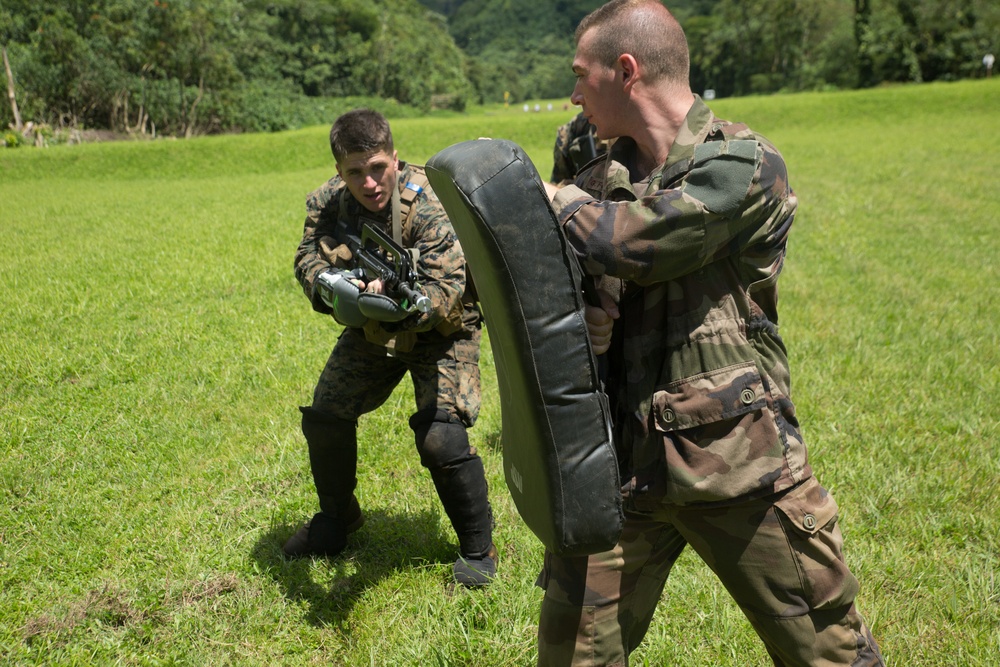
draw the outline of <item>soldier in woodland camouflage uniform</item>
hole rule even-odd
[[[357,460],[357,420],[384,403],[408,370],[414,385],[416,410],[410,419],[422,465],[427,468],[459,540],[460,556],[453,569],[456,582],[470,586],[487,584],[495,576],[497,553],[492,541],[492,518],[482,460],[468,442],[467,429],[474,425],[480,408],[479,356],[482,318],[468,285],[464,254],[445,212],[419,167],[398,161],[387,120],[372,110],[356,110],[339,117],[331,129],[330,140],[338,174],[308,196],[304,234],[294,259],[295,274],[313,308],[345,325],[315,388],[312,405],[301,408],[303,429],[321,510],[283,546],[287,556],[334,556],[345,548],[348,534],[360,528],[363,517],[355,495]],[[350,272],[355,262],[347,237],[360,237],[362,224],[367,222],[390,234],[399,234],[402,247],[416,250],[419,290],[431,301],[428,312],[412,311],[389,300],[385,319],[358,306],[365,297],[384,291],[380,279],[365,283]]]
[[[613,406],[626,519],[623,534],[614,550],[588,557],[547,556],[538,582],[545,590],[539,622],[539,665],[624,665],[646,633],[673,563],[688,544],[711,567],[762,638],[775,665],[883,665],[878,646],[854,605],[859,584],[844,562],[836,502],[812,474],[789,392],[790,378],[785,348],[777,330],[777,282],[796,205],[781,155],[767,140],[746,126],[719,120],[688,87],[688,47],[680,26],[658,0],[613,0],[585,18],[578,28],[573,100],[596,127],[599,138],[618,137],[605,161],[584,171],[572,186],[548,188],[560,222],[586,273],[600,280],[602,307],[586,309],[593,350],[608,354],[608,393]]]
[[[553,169],[550,181],[555,184],[563,184],[572,180],[580,170],[588,163],[607,152],[609,142],[597,139],[594,135],[594,128],[581,112],[571,120],[558,128],[557,135],[553,151]]]

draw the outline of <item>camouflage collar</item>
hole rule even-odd
[[[653,190],[672,180],[677,174],[686,170],[693,158],[696,146],[704,143],[718,121],[710,109],[699,96],[695,95],[695,100],[678,132],[668,154],[666,161],[651,173],[648,182]],[[631,191],[631,187],[628,166],[634,159],[636,147],[634,141],[628,137],[621,137],[615,141],[609,153],[609,159],[605,166],[607,170],[604,180],[608,184],[605,191],[608,195],[614,190],[624,187]]]
[[[705,141],[711,130],[715,120],[714,114],[698,95],[695,95],[695,100],[676,136],[663,167],[664,171],[669,169],[674,165],[682,161],[690,161],[694,154],[695,147]]]

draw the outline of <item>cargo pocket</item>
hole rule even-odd
[[[785,447],[769,406],[763,381],[755,363],[751,361],[707,372],[669,384],[654,393],[652,411],[655,429],[662,434],[665,452],[667,481],[666,501],[678,504],[724,501],[772,487],[785,468]]]
[[[845,565],[842,554],[843,540],[838,523],[838,507],[833,497],[819,483],[815,478],[810,478],[775,502],[775,507],[791,553],[796,565],[802,587],[803,601],[809,610],[838,608],[852,603],[858,592],[858,582]]]

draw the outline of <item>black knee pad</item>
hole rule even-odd
[[[357,421],[341,419],[330,413],[307,406],[300,406],[300,411],[302,415],[301,427],[307,441],[315,440],[324,441],[332,439],[339,440],[345,437],[353,438],[356,431]]]
[[[424,410],[410,417],[409,424],[414,433],[421,464],[428,469],[436,469],[458,464],[476,457],[470,448],[466,426],[443,410]]]

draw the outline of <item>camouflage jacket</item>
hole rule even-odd
[[[440,340],[441,336],[466,336],[480,325],[481,317],[474,298],[466,294],[467,270],[462,248],[443,207],[428,184],[413,202],[414,211],[401,226],[402,246],[419,250],[415,269],[419,276],[418,289],[428,297],[433,307],[428,313],[415,312],[399,323],[383,323],[371,321],[365,327],[365,336],[371,342],[384,346],[393,341],[397,349],[406,351],[421,340]],[[391,236],[391,205],[378,214],[369,212],[352,196],[340,176],[336,176],[308,195],[306,203],[307,212],[302,239],[294,258],[294,272],[314,310],[325,314],[333,312],[314,290],[314,281],[319,274],[333,267],[344,269],[354,268],[352,257],[338,246],[347,240],[338,236],[338,220],[344,220],[349,233],[360,237],[363,222],[373,223]],[[410,180],[415,168],[401,161],[398,181],[401,192]]]
[[[645,181],[633,185],[625,165],[634,163],[635,145],[629,138],[616,141],[606,160],[585,170],[574,184],[560,190],[553,203],[568,239],[588,275],[618,278],[620,315],[613,330],[608,391],[616,413],[616,434],[627,506],[646,512],[664,504],[716,503],[785,489],[811,474],[790,395],[790,378],[785,347],[778,334],[777,283],[796,206],[783,159],[770,143],[745,125],[718,120],[701,100],[697,98],[665,161]]]

